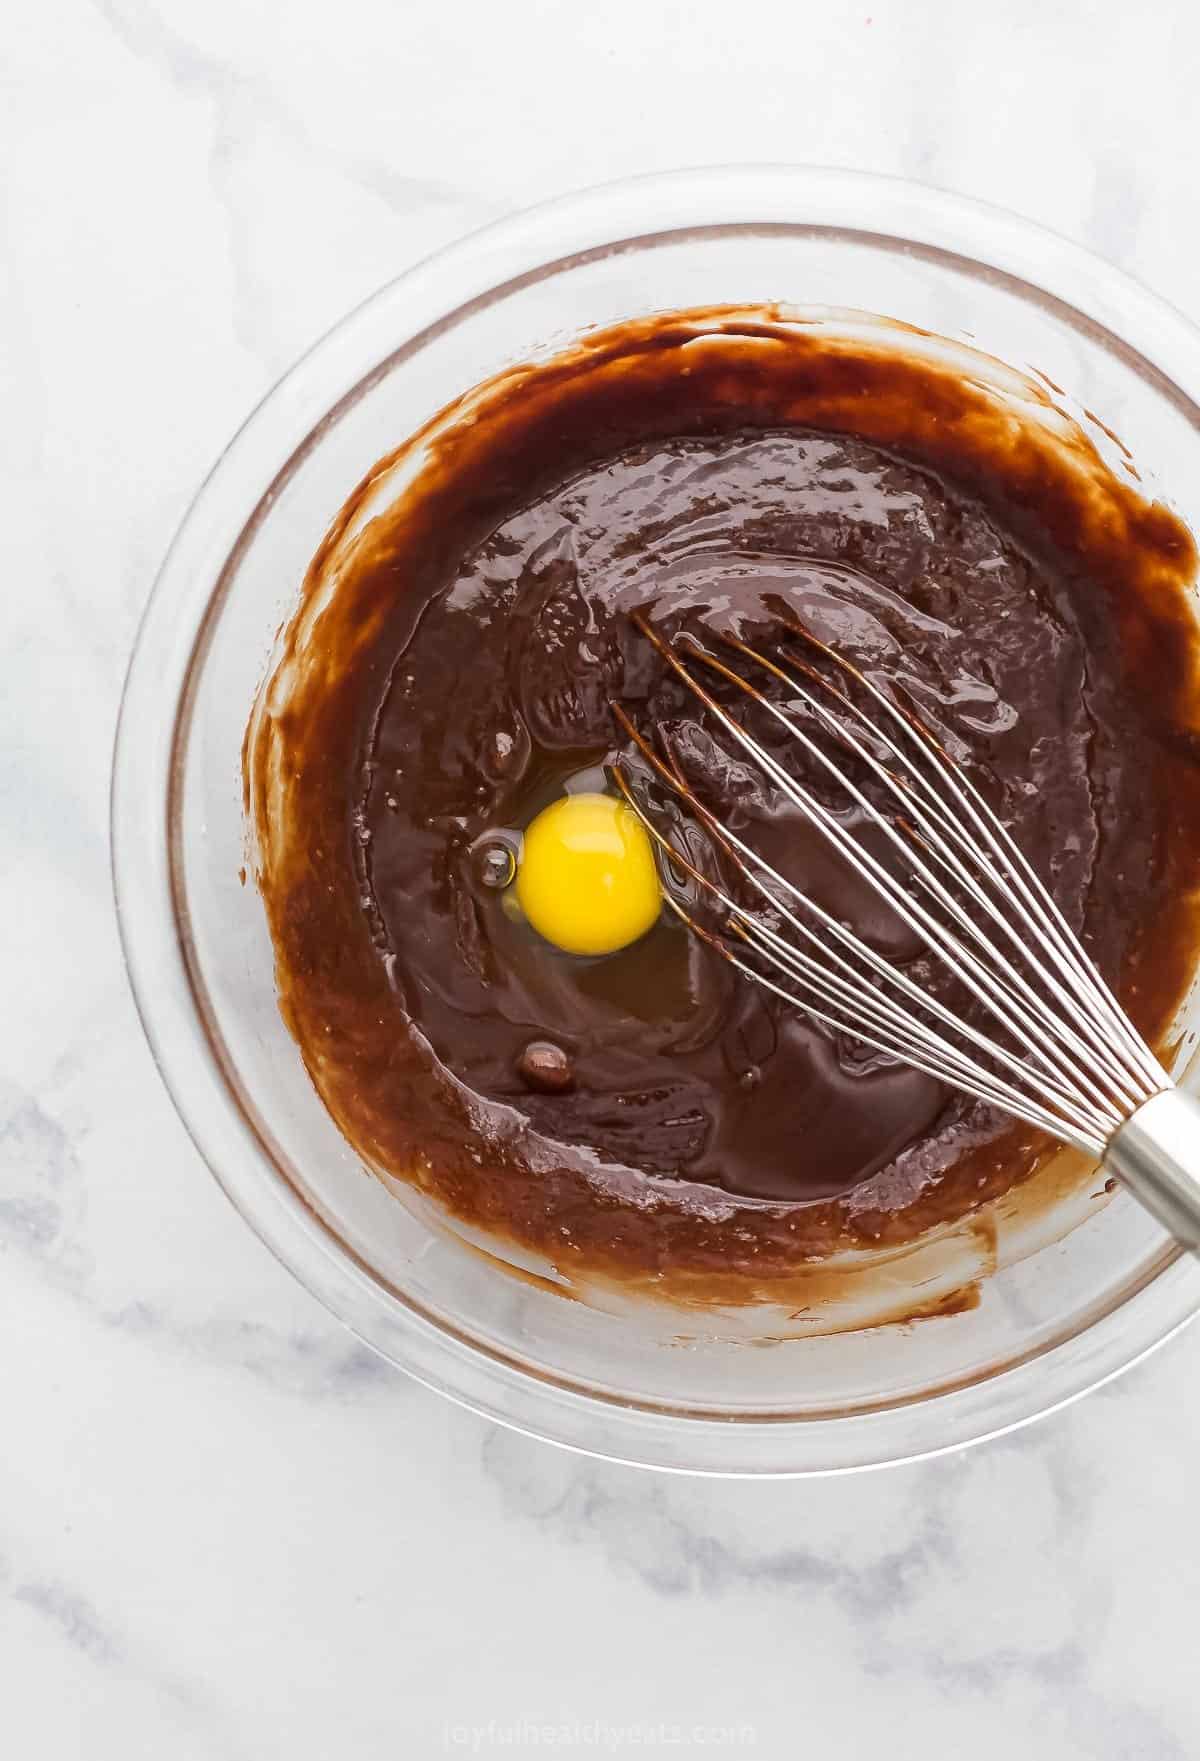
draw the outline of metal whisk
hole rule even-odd
[[[617,703],[613,712],[661,783],[686,806],[724,852],[754,903],[746,906],[665,834],[627,767],[617,766],[617,783],[677,875],[682,871],[718,911],[719,928],[707,927],[668,890],[667,902],[690,929],[749,979],[828,1026],[1038,1128],[1104,1163],[1182,1243],[1200,1252],[1200,1105],[1181,1092],[1137,1032],[1007,829],[924,722],[798,621],[785,620],[790,651],[776,659],[731,636],[721,639],[728,661],[684,636],[673,645],[638,616],[635,624],[728,737],[982,1005],[983,1027],[949,1007],[800,889],[706,806],[666,741],[655,744]],[[701,682],[700,667],[718,676],[775,723],[846,801],[862,810],[900,856],[894,872],[869,851],[833,811]],[[783,686],[783,702],[758,689],[745,674],[748,666]]]

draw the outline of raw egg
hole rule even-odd
[[[567,794],[543,810],[525,830],[516,877],[516,897],[527,920],[540,935],[567,953],[596,956],[615,952],[642,937],[656,922],[661,908],[660,884],[650,838],[636,815],[625,802],[601,793],[582,792]]]

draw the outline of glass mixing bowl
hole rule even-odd
[[[1172,1334],[1200,1305],[1200,1271],[1124,1193],[1105,1200],[1099,1179],[1043,1182],[1040,1204],[1003,1205],[872,1273],[869,1298],[833,1319],[566,1300],[541,1280],[519,1277],[452,1227],[365,1173],[323,1109],[276,1009],[272,950],[257,890],[240,875],[248,863],[240,752],[249,709],[310,558],[333,516],[370,466],[460,393],[512,362],[549,352],[582,330],[654,309],[787,301],[800,321],[840,325],[874,312],[976,348],[1042,378],[1117,464],[1119,434],[1150,492],[1200,530],[1200,334],[1173,309],[1080,248],[1004,213],[906,183],[838,171],[768,167],[699,171],[628,182],[559,200],[482,231],[411,270],[343,321],[280,382],[231,443],[196,498],[158,576],[132,659],[117,738],[112,843],[118,913],[132,985],[159,1068],[198,1147],[239,1211],[306,1286],[368,1344],[429,1385],[495,1419],[568,1446],[635,1463],[715,1474],[801,1474],[879,1465],[944,1450],[1015,1426],[1103,1382]],[[879,1325],[917,1286],[946,1314],[902,1325]],[[1190,1019],[1181,1024],[1180,1069],[1197,1040]],[[953,1297],[978,1279],[974,1307]]]

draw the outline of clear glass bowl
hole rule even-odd
[[[307,564],[332,517],[369,467],[454,397],[511,362],[548,352],[585,328],[658,309],[784,300],[808,322],[853,323],[866,310],[966,343],[1064,389],[1060,402],[1082,420],[1101,419],[1132,451],[1147,488],[1200,530],[1200,333],[1124,275],[1063,240],[1001,212],[905,183],[843,172],[772,167],[696,171],[602,188],[546,205],[473,235],[393,282],[329,333],[277,386],[234,439],[197,496],[161,570],[133,653],[117,740],[112,844],[118,912],[131,981],[160,1070],[197,1145],[235,1205],[282,1261],[363,1340],[425,1383],[506,1424],[600,1455],[682,1471],[794,1475],[878,1465],[944,1450],[1010,1428],[1105,1381],[1178,1329],[1200,1305],[1200,1272],[1123,1193],[1106,1203],[1076,1177],[1044,1188],[1040,1206],[1006,1207],[931,1241],[881,1274],[894,1297],[921,1281],[934,1298],[982,1275],[977,1306],[911,1325],[861,1326],[887,1317],[878,1267],[863,1312],[841,1315],[843,1330],[788,1337],[784,1317],[570,1301],[513,1274],[454,1230],[366,1175],[322,1108],[276,1009],[270,941],[256,888],[238,878],[248,859],[239,756],[248,711]],[[1115,442],[1097,426],[1094,437],[1116,462]]]

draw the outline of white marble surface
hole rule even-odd
[[[192,1151],[153,1073],[123,981],[108,895],[106,805],[110,740],[126,654],[157,561],[199,477],[245,411],[299,349],[378,282],[475,223],[554,191],[621,173],[718,158],[810,160],[904,172],[1019,208],[1091,244],[1200,316],[1194,130],[1200,15],[1182,0],[1098,1],[761,0],[751,9],[699,0],[463,0],[421,8],[396,0],[41,0],[7,15],[0,105],[3,623],[0,627],[0,910],[5,1004],[0,1044],[0,1751],[24,1761],[416,1757],[473,1752],[681,1751],[770,1758],[1177,1761],[1200,1754],[1194,1651],[1200,1572],[1193,1499],[1200,1466],[1200,1330],[1106,1393],[1005,1443],[910,1470],[817,1484],[696,1484],[587,1463],[488,1427],[375,1364],[284,1274],[237,1220]],[[533,1726],[569,1726],[553,1750]]]

